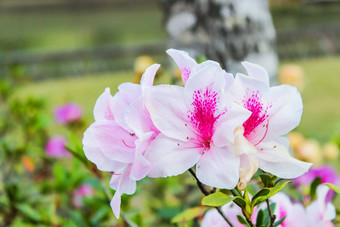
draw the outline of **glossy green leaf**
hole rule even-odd
[[[314,179],[310,186],[310,196],[312,197],[310,197],[313,201],[316,197],[316,189],[321,183],[321,179],[322,178],[318,177]]]
[[[274,175],[266,173],[262,173],[261,175],[260,173],[260,177],[265,187],[270,187],[274,186],[274,182],[276,181],[277,177]]]
[[[237,196],[233,198],[235,199],[233,200],[237,205],[243,209],[245,209],[246,205],[246,201],[244,200],[245,199],[239,196]]]
[[[335,186],[334,184],[329,183],[325,183],[325,185],[326,185],[333,190],[338,194],[340,194],[340,187],[339,186]]]
[[[219,207],[224,205],[232,201],[234,198],[229,196],[222,192],[216,192],[214,193],[204,197],[202,200],[201,204],[203,205],[210,206]]]
[[[178,214],[174,217],[171,219],[171,223],[177,223],[185,221],[188,221],[193,219],[201,215],[205,210],[205,208],[203,207],[195,207],[186,210]]]
[[[278,184],[276,185],[272,188],[267,188],[271,191],[269,193],[263,196],[258,196],[257,198],[253,198],[252,202],[252,206],[254,207],[259,204],[273,196],[281,190],[282,190],[285,185],[289,183],[290,183],[290,181],[286,181],[281,184]]]

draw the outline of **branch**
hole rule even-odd
[[[189,169],[189,171],[191,174],[196,180],[198,186],[202,193],[206,196],[210,194],[212,194],[206,190],[201,182],[200,182],[195,173],[192,169]],[[233,225],[223,213],[220,207],[214,207],[220,214],[227,223],[228,223],[230,227],[234,227]]]
[[[274,226],[275,218],[276,220],[276,215],[273,215],[270,207],[269,200],[267,199],[266,201],[267,207],[271,222],[270,225],[270,227],[273,227]]]

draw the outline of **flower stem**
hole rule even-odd
[[[196,180],[198,186],[202,193],[206,196],[212,193],[213,192],[208,192],[204,187],[202,183],[200,182],[195,173],[192,169],[189,169],[189,171],[191,174]],[[223,218],[229,225],[230,227],[234,227],[233,225],[223,213],[220,207],[214,207],[220,214]]]
[[[274,226],[275,218],[276,220],[276,215],[273,215],[271,209],[268,198],[266,201],[267,207],[271,222],[270,225],[270,227],[273,227]]]

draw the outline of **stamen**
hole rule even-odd
[[[259,142],[254,145],[255,146],[256,146],[262,142],[266,136],[268,131],[269,120],[267,120],[266,129],[264,136],[262,138]]]
[[[123,144],[127,147],[129,148],[133,148],[133,149],[137,147],[128,146],[130,145],[126,144],[124,140],[122,139]]]

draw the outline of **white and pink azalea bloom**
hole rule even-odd
[[[94,195],[94,189],[88,184],[84,184],[82,185],[74,191],[73,195],[72,202],[74,206],[79,208],[80,207],[83,205],[82,198],[85,197]]]
[[[278,226],[283,227],[308,227],[306,219],[305,209],[301,203],[292,203],[292,202],[288,196],[282,192],[280,192],[270,198],[270,203],[274,203],[276,204],[274,214],[276,216],[276,220],[274,221],[278,221],[285,217],[284,221]],[[265,203],[264,202],[261,206],[261,207],[264,211],[267,207]]]
[[[81,107],[78,105],[74,103],[66,103],[66,104],[55,107],[54,112],[54,116],[57,122],[61,124],[66,124],[74,122],[79,121],[81,120],[83,115],[83,111]]]
[[[65,146],[66,142],[66,140],[63,136],[59,135],[57,135],[52,137],[48,140],[48,141],[45,147],[46,154],[52,157],[59,158],[64,158],[71,157],[70,153],[69,152],[66,148]]]
[[[233,132],[238,125],[242,125],[245,120],[250,116],[250,112],[241,106],[228,101],[225,97],[224,91],[225,87],[230,85],[231,78],[226,80],[226,77],[231,77],[215,62],[210,62],[191,74],[184,87],[172,85],[163,85],[155,86],[148,90],[145,101],[148,110],[154,124],[161,132],[151,144],[146,153],[146,157],[150,161],[151,165],[148,177],[166,177],[180,174],[192,167],[196,165],[196,175],[201,182],[207,185],[214,187],[231,189],[235,187],[239,179],[239,165],[240,161],[239,156],[235,156],[230,148],[232,146]]]
[[[181,72],[181,75],[184,86],[192,73],[193,74],[206,66],[212,64],[217,64],[219,63],[209,60],[207,60],[199,64],[192,58],[191,58],[187,52],[180,50],[173,49],[169,49],[166,51],[169,56],[174,60],[178,67]],[[233,79],[232,75],[227,73],[228,75],[227,77],[226,75],[227,84],[230,85]]]
[[[216,209],[212,208],[205,214],[203,219],[201,223],[201,227],[228,227],[230,226]],[[239,207],[235,204],[232,202],[222,206],[221,209],[223,213],[228,219],[234,227],[244,227],[244,224],[242,224],[238,221],[237,216],[238,215],[239,215],[243,216],[241,208]],[[251,217],[252,222],[256,224],[256,220],[257,214],[258,212],[256,208],[255,208]]]
[[[97,168],[102,171],[107,171],[112,173],[112,177],[110,183],[111,188],[116,190],[115,194],[111,202],[111,206],[116,217],[118,218],[120,214],[121,194],[133,194],[136,189],[136,181],[145,177],[149,169],[149,163],[144,156],[144,154],[151,141],[160,133],[154,126],[147,111],[144,106],[144,94],[147,89],[152,86],[155,74],[160,66],[156,63],[147,69],[143,75],[141,80],[141,84],[123,83],[118,87],[119,91],[112,98],[109,87],[104,92],[98,99],[94,108],[94,114],[95,122],[88,128],[84,134],[83,142],[85,155],[91,161],[96,164]]]
[[[329,190],[329,188],[325,185],[319,185],[316,191],[317,195],[317,199],[310,204],[306,207],[306,218],[308,225],[306,226],[321,227],[332,227],[335,225],[331,222],[336,216],[336,211],[334,205],[331,203],[326,201],[326,197]]]
[[[239,187],[244,188],[258,168],[282,178],[294,178],[299,176],[308,171],[312,164],[300,161],[294,158],[289,154],[288,145],[288,140],[283,136],[296,127],[299,123],[301,118],[303,107],[301,96],[295,87],[284,85],[270,87],[268,74],[261,66],[247,62],[242,62],[243,65],[246,69],[249,75],[237,74],[233,83],[226,91],[229,99],[242,106],[251,112],[251,116],[236,129],[234,133],[235,139],[234,154],[240,156],[241,161],[240,168],[240,180]]]

